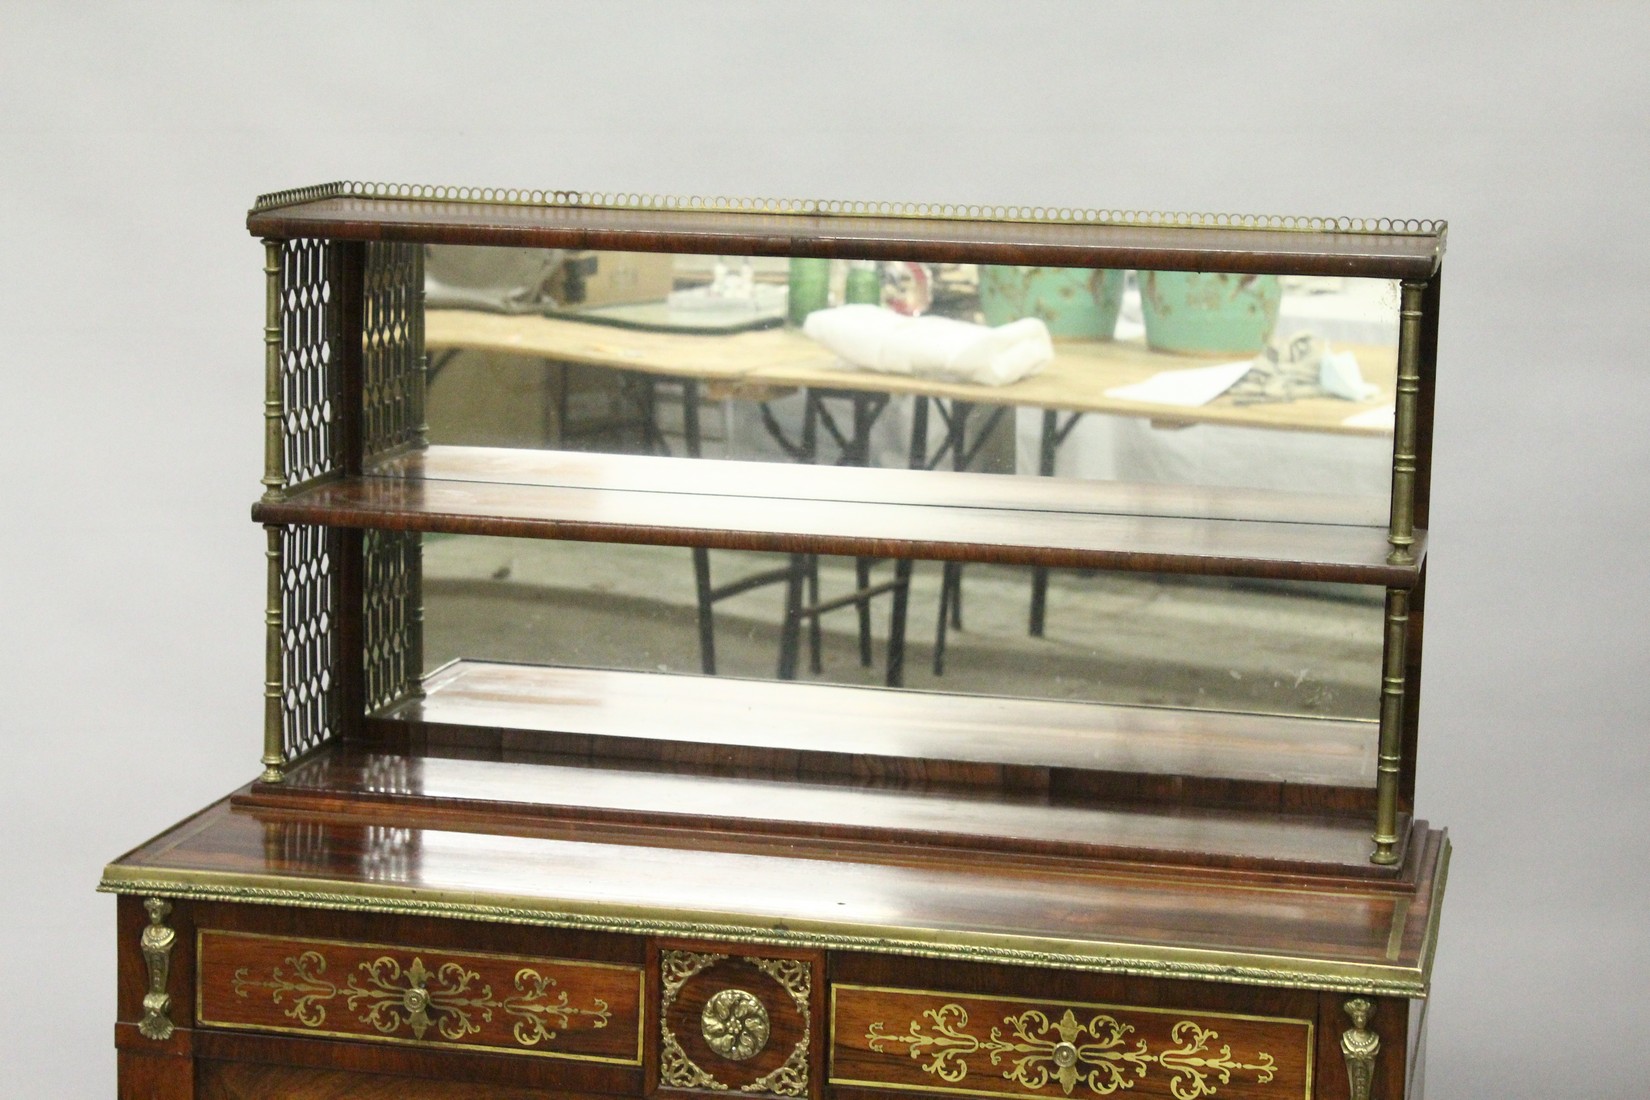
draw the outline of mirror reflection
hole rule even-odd
[[[1151,705],[1373,720],[1377,714],[1383,614],[1377,589],[1063,570],[1051,574],[1042,636],[1027,631],[1032,571],[1023,567],[880,561],[732,551],[426,534],[423,539],[426,671],[459,659],[880,686],[893,681],[909,689],[983,695]]]
[[[1303,517],[1384,525],[1390,476],[1398,297],[1395,285],[1377,280],[433,246],[425,255],[430,440],[439,443],[972,471],[1252,489],[1339,499],[1331,514]]]

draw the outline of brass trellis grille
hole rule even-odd
[[[421,436],[424,417],[423,250],[418,244],[368,243],[363,280],[363,453],[369,458],[416,441]]]
[[[366,707],[371,713],[393,704],[417,691],[421,675],[421,545],[419,533],[371,530],[364,532],[364,664]]]
[[[336,246],[320,240],[300,239],[280,243],[280,363],[284,485],[289,488],[336,470],[339,464],[341,439],[333,424],[337,409],[337,368],[340,310],[332,279],[336,268]]]
[[[330,530],[309,525],[282,528],[280,561],[282,668],[281,688],[282,756],[287,762],[337,735],[339,718],[335,684],[338,670],[334,628],[337,612],[335,538]]]

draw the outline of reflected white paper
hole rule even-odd
[[[1392,404],[1355,413],[1344,420],[1343,424],[1349,427],[1361,427],[1393,429],[1395,421],[1395,408]]]
[[[1203,367],[1161,372],[1142,382],[1105,390],[1108,397],[1153,404],[1192,407],[1204,406],[1231,388],[1253,365],[1251,361],[1244,361]]]

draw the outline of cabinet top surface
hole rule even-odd
[[[1448,838],[1419,824],[1402,877],[1385,884],[1237,877],[1206,872],[997,859],[980,853],[922,854],[905,847],[752,843],[704,834],[550,822],[528,829],[468,828],[400,817],[390,829],[367,813],[299,814],[231,808],[227,799],[109,865],[102,888],[112,892],[417,914],[643,934],[684,935],[1233,982],[1412,996],[1426,995],[1448,856]]]
[[[1447,228],[1442,221],[1189,214],[1020,207],[734,199],[680,199],[651,196],[335,183],[261,196],[249,214],[247,226],[254,235],[275,238],[316,237],[338,239],[726,254],[832,256],[948,262],[1025,263],[1057,266],[1316,274],[1405,279],[1428,279],[1440,264]]]

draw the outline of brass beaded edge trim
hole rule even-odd
[[[691,920],[620,914],[583,913],[463,900],[434,900],[383,893],[330,892],[247,883],[234,876],[185,872],[174,878],[128,878],[120,867],[110,866],[97,889],[102,893],[162,896],[184,900],[281,905],[494,922],[639,935],[671,936],[743,944],[757,943],[975,962],[1070,969],[1153,978],[1183,979],[1343,993],[1423,999],[1428,995],[1438,921],[1436,902],[1428,926],[1428,941],[1419,967],[1350,963],[1191,949],[1128,950],[1121,945],[1096,944],[1094,954],[1024,948],[995,943],[911,939],[879,934],[879,930],[824,932],[778,926],[697,923]],[[1433,896],[1440,899],[1444,866],[1441,862]],[[148,874],[165,872],[147,867]]]
[[[251,210],[254,214],[292,205],[340,197],[389,200],[689,212],[721,212],[789,215],[924,218],[1068,224],[1091,224],[1162,228],[1195,228],[1387,235],[1437,236],[1441,253],[1448,222],[1438,219],[1365,218],[1096,209],[1035,206],[726,197],[691,197],[619,192],[508,189],[343,181],[260,195]]]

